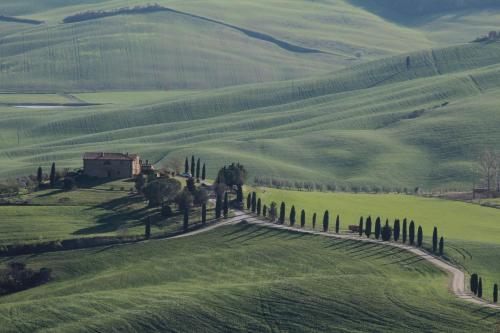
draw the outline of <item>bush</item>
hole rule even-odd
[[[25,264],[17,262],[8,263],[6,269],[0,271],[0,295],[3,295],[20,291],[34,287],[50,281],[51,277],[51,270],[47,268],[42,268],[37,272],[27,268]]]

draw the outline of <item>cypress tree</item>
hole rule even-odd
[[[260,217],[261,213],[261,207],[262,204],[261,201],[260,197],[257,201],[257,215],[259,215]]]
[[[206,203],[203,203],[202,206],[202,224],[206,224],[207,208]]]
[[[317,214],[315,212],[313,215],[312,222],[312,227],[314,231],[316,227],[317,218]]]
[[[380,238],[381,234],[381,221],[380,217],[377,217],[375,224],[375,238],[378,240]]]
[[[150,239],[151,233],[151,217],[148,217],[146,221],[145,228],[145,237],[146,239]]]
[[[289,225],[293,227],[295,225],[295,221],[296,215],[295,208],[296,207],[292,206],[289,217],[289,223],[291,224]]]
[[[304,228],[305,227],[306,219],[305,211],[303,209],[301,212],[301,224],[300,222],[301,228]]]
[[[477,296],[480,298],[482,298],[483,293],[482,278],[479,278],[479,280],[477,290]]]
[[[363,229],[364,231],[363,224],[363,219],[361,216],[359,223],[359,236],[361,237],[363,234]]]
[[[216,197],[216,208],[215,206],[216,219],[217,219],[221,218],[222,208],[222,198],[221,194],[218,193]]]
[[[251,194],[249,193],[247,197],[247,210],[250,210],[251,208]]]
[[[407,239],[407,220],[408,219],[404,218],[403,223],[402,238],[402,242],[405,243],[406,243]]]
[[[227,218],[228,217],[229,207],[228,192],[225,192],[224,196],[223,209],[223,213],[225,218]]]
[[[38,184],[41,184],[43,179],[43,173],[41,165],[39,168],[38,166],[37,175],[37,180]]]
[[[196,166],[196,179],[199,180],[200,178],[200,171],[201,165],[200,158],[198,158]]]
[[[432,252],[435,253],[437,252],[438,248],[438,236],[437,227],[434,227],[433,231],[432,242]]]
[[[444,239],[445,238],[441,237],[439,243],[439,254],[441,257],[444,253]]]
[[[414,245],[415,237],[415,226],[414,221],[411,221],[409,225],[409,241],[410,245]]]
[[[495,282],[493,290],[493,302],[496,303],[498,302],[498,286]]]
[[[328,232],[329,226],[329,214],[328,210],[326,211],[325,211],[323,219],[323,232]]]
[[[206,179],[206,167],[204,162],[202,169],[201,178],[203,181]]]
[[[184,209],[183,224],[183,228],[184,232],[186,232],[188,231],[189,219],[189,210],[187,207]]]
[[[194,154],[191,159],[191,174],[193,178],[195,175],[195,159]]]
[[[257,203],[256,192],[252,192],[251,205],[251,209],[252,213],[256,213],[256,205]]]
[[[396,243],[399,239],[400,235],[400,220],[398,219],[396,219],[394,223],[394,227],[393,231],[394,235],[394,240]]]
[[[340,217],[341,216],[337,215],[336,220],[335,230],[336,234],[339,234],[340,230]]]
[[[239,204],[243,204],[243,187],[240,185],[237,186],[236,195],[236,200]]]
[[[417,239],[417,243],[418,247],[422,247],[423,237],[423,231],[421,226],[419,226],[418,229]]]
[[[284,224],[285,220],[286,208],[286,206],[284,202],[282,202],[280,208],[279,220],[279,224]]]
[[[470,287],[471,291],[473,294],[477,295],[478,287],[478,274],[474,273],[471,275],[470,282]]]
[[[369,238],[371,237],[372,229],[372,221],[371,216],[369,216],[366,221],[365,230],[365,234],[367,238]]]
[[[189,171],[189,163],[188,158],[186,155],[185,164],[185,173],[188,173]]]
[[[267,205],[264,204],[263,209],[263,217],[267,217]]]
[[[387,218],[385,225],[382,229],[381,232],[383,242],[384,241],[390,241],[391,237],[391,228],[390,228],[388,219]]]
[[[50,187],[54,189],[56,177],[56,168],[55,163],[52,163],[50,175]]]

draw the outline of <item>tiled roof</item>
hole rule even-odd
[[[110,153],[98,152],[86,152],[84,155],[83,159],[86,160],[133,160],[137,159],[138,156],[135,154]]]

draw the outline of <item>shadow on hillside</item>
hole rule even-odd
[[[129,206],[143,202],[143,197],[136,195],[130,195],[124,197],[116,198],[98,205],[95,205],[86,209],[88,211],[99,209],[107,211],[107,213],[102,214],[97,217],[97,224],[91,227],[83,228],[72,233],[75,235],[86,235],[112,232],[117,231],[123,228],[132,228],[143,224],[143,220],[148,214],[148,206],[130,211]],[[154,221],[159,220],[155,215]]]

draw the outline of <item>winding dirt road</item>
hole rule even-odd
[[[384,245],[402,249],[426,260],[440,269],[451,274],[452,276],[451,288],[456,297],[477,305],[494,309],[500,309],[500,305],[494,304],[478,298],[466,289],[465,284],[465,273],[454,266],[438,257],[432,255],[422,249],[399,243],[389,242],[383,242],[379,240],[365,238],[350,234],[336,234],[326,233],[310,230],[293,228],[288,226],[275,224],[241,211],[234,211],[235,216],[223,222],[189,233],[180,235],[174,238],[186,237],[208,231],[225,225],[236,224],[244,220],[248,223],[265,226],[276,229],[287,230],[295,232],[318,235],[340,239],[346,239],[363,242],[374,243],[379,243]]]

